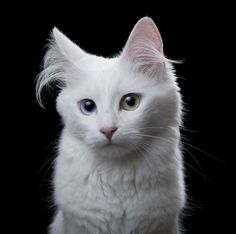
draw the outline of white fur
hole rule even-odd
[[[135,233],[142,234],[156,233],[161,234],[178,234],[178,218],[185,201],[185,197],[179,127],[181,123],[181,99],[171,63],[163,55],[161,37],[153,21],[148,18],[143,18],[136,25],[121,55],[115,58],[109,59],[88,54],[84,52],[55,28],[53,32],[53,38],[46,56],[44,69],[38,78],[37,91],[38,100],[41,104],[41,92],[43,87],[51,82],[59,81],[61,85],[61,91],[57,99],[57,109],[64,122],[64,128],[59,145],[59,153],[55,163],[54,189],[55,201],[59,211],[50,227],[50,234],[94,234],[98,233],[127,234]],[[138,93],[141,98],[140,105],[135,111],[124,111],[119,108],[120,98],[128,93]],[[89,116],[82,115],[77,102],[85,98],[93,99],[97,106],[97,112]],[[107,146],[107,139],[98,130],[103,127],[108,127],[114,125],[118,127],[112,139],[114,144]]]

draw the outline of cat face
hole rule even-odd
[[[89,60],[90,64],[82,66],[88,71],[83,71],[84,77],[70,85],[61,92],[57,101],[57,107],[60,114],[63,118],[65,122],[65,126],[73,136],[101,154],[115,157],[124,155],[133,150],[138,150],[138,147],[146,140],[151,141],[151,137],[146,136],[155,136],[162,132],[164,128],[170,127],[176,121],[177,101],[177,93],[175,89],[174,83],[167,80],[161,82],[141,74],[133,73],[131,68],[125,67],[120,58],[108,60],[103,58],[93,58],[96,65],[91,72],[91,59]]]
[[[121,157],[133,151],[138,151],[145,143],[150,143],[154,138],[159,137],[167,129],[173,126],[178,126],[180,119],[180,98],[171,65],[168,60],[164,57],[162,41],[159,33],[154,23],[149,18],[144,18],[135,26],[123,51],[118,57],[110,59],[87,54],[56,29],[54,29],[54,40],[45,60],[45,69],[39,78],[38,87],[39,92],[44,85],[50,81],[58,80],[63,83],[62,89],[57,99],[57,109],[64,121],[65,127],[70,134],[96,152],[96,154],[106,155],[110,157]]]

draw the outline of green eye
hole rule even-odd
[[[140,103],[140,99],[139,95],[133,93],[129,93],[122,97],[120,104],[120,108],[127,111],[133,111],[138,108],[138,107]]]

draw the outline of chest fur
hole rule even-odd
[[[122,227],[123,230],[119,233],[128,233],[138,227],[146,231],[148,227],[151,227],[153,223],[158,226],[157,220],[160,222],[171,214],[176,213],[179,206],[179,190],[176,178],[172,173],[167,173],[164,177],[162,174],[154,173],[150,168],[142,167],[142,169],[136,166],[120,168],[113,167],[110,165],[100,165],[93,168],[85,168],[79,163],[68,163],[61,159],[57,161],[57,168],[55,176],[55,193],[57,203],[62,210],[70,216],[69,220],[73,219],[79,226],[83,225],[101,229],[105,233],[113,230],[113,233]]]

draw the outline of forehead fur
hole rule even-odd
[[[107,59],[102,57],[97,57],[93,56],[92,59],[84,59],[80,65],[83,68],[77,71],[78,72],[73,71],[71,75],[72,77],[71,81],[66,90],[71,93],[74,92],[76,96],[83,98],[99,98],[99,96],[108,96],[110,97],[118,95],[123,95],[134,92],[137,93],[147,93],[152,95],[158,92],[162,92],[169,86],[171,82],[159,82],[155,79],[133,71],[130,66],[124,64],[120,58]]]

